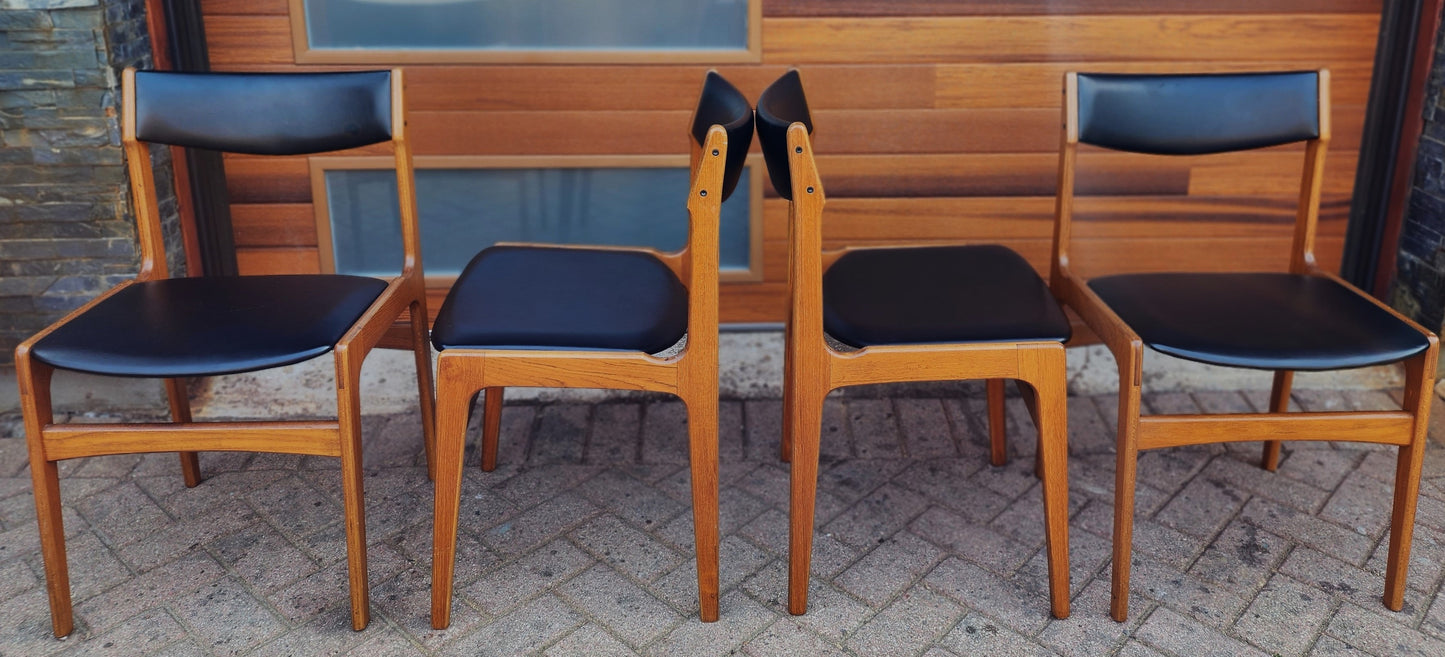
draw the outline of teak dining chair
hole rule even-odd
[[[1065,81],[1063,148],[1061,152],[1052,277],[1053,288],[1106,344],[1118,362],[1120,380],[1111,614],[1119,622],[1127,619],[1136,462],[1140,450],[1231,441],[1265,441],[1263,468],[1276,469],[1282,440],[1358,441],[1399,446],[1384,601],[1391,610],[1401,609],[1437,354],[1437,337],[1319,266],[1314,251],[1325,151],[1330,136],[1329,73],[1323,70],[1262,74],[1148,75],[1067,74]],[[1160,156],[1220,153],[1304,142],[1303,171],[1287,273],[1156,273],[1113,275],[1087,281],[1071,271],[1069,256],[1077,145],[1082,144]],[[1169,355],[1214,365],[1269,370],[1275,373],[1268,414],[1139,415],[1144,346]],[[1293,372],[1344,369],[1405,361],[1406,383],[1403,411],[1369,412],[1287,413]]]
[[[772,183],[779,195],[790,201],[789,242],[790,303],[786,334],[783,458],[791,462],[789,612],[800,615],[806,612],[824,396],[833,389],[860,384],[986,378],[993,389],[1007,379],[1017,380],[1040,432],[1037,468],[1043,483],[1052,614],[1060,619],[1069,616],[1065,342],[1071,333],[1067,318],[1036,271],[1017,253],[998,245],[853,248],[824,252],[821,221],[825,199],[811,147],[812,121],[798,71],[787,72],[764,91],[757,105],[758,134]],[[1002,441],[1002,419],[994,421],[994,439]],[[994,448],[995,463],[1002,463],[1001,441]],[[838,350],[828,344],[829,337],[842,345]]]
[[[73,623],[56,462],[83,456],[178,451],[187,487],[201,483],[197,451],[254,451],[341,457],[353,628],[360,630],[368,624],[368,595],[359,412],[359,374],[366,355],[403,312],[410,312],[427,453],[432,443],[432,398],[423,282],[400,71],[312,74],[205,74],[126,71],[123,77],[123,136],[142,260],[137,277],[113,288],[18,346],[16,363],[55,636],[68,635]],[[169,279],[147,143],[166,144],[261,155],[296,155],[352,148],[389,141],[394,145],[404,255],[401,275],[390,280],[338,275],[284,275]],[[338,404],[336,421],[192,422],[185,378],[261,370],[307,360],[334,350]],[[165,379],[173,423],[146,424],[53,424],[50,383],[56,368],[103,375]]]
[[[504,386],[601,388],[658,391],[677,395],[685,402],[689,417],[691,477],[701,619],[710,623],[718,618],[718,296],[720,207],[737,185],[753,135],[753,112],[745,97],[715,71],[707,73],[692,124],[691,184],[687,204],[691,227],[685,248],[671,254],[640,248],[500,244],[483,250],[467,265],[444,302],[431,335],[438,355],[438,433],[433,576],[432,625],[439,630],[449,625],[464,441],[469,412],[477,395],[485,388],[481,469],[494,469]],[[656,356],[685,340],[677,354]]]

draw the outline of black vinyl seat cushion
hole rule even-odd
[[[1166,354],[1209,364],[1272,370],[1335,370],[1395,362],[1423,352],[1429,346],[1424,335],[1365,298],[1329,278],[1281,273],[1157,273],[1110,276],[1090,281],[1089,285],[1149,347]]]
[[[108,375],[142,377],[186,377],[237,373],[296,363],[328,352],[387,286],[385,281],[367,277],[336,275],[275,275],[265,276],[178,278],[136,283],[116,293],[37,342],[31,354],[40,361],[59,368]]]
[[[1022,257],[1004,246],[978,245],[859,250],[842,255],[823,276],[824,329],[833,338],[855,347],[896,344],[1037,341],[1066,341],[1070,335],[1069,321],[1043,281]]]
[[[631,350],[656,353],[673,346],[687,331],[688,298],[686,287],[662,261],[647,252],[519,246],[495,246],[483,250],[464,268],[440,309],[432,331],[433,344],[439,351],[451,348],[533,348],[593,350]]]

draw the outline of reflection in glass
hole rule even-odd
[[[479,250],[500,241],[645,246],[671,251],[684,247],[689,232],[685,200],[689,183],[688,168],[429,169],[415,171],[424,266],[427,276],[455,276]],[[400,272],[402,255],[395,178],[390,170],[328,170],[326,184],[336,273],[392,277]],[[720,253],[723,270],[749,268],[749,176],[744,173],[736,191],[722,207]]]
[[[317,49],[584,50],[695,50],[746,49],[748,0],[304,0],[310,48]]]

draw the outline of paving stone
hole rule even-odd
[[[897,533],[880,544],[837,577],[835,581],[841,588],[875,607],[881,606],[919,579],[945,556],[944,551],[906,531]]]
[[[984,467],[986,462],[976,462],[959,459],[918,460],[893,479],[895,484],[924,495],[933,503],[943,506],[960,514],[972,522],[985,523],[992,519],[1008,507],[1012,499],[990,490],[970,485],[969,477]]]
[[[869,606],[835,588],[820,578],[812,577],[809,582],[809,593],[807,603],[807,613],[792,617],[794,621],[832,642],[840,643],[853,634],[860,625],[876,612]],[[776,561],[743,582],[741,589],[767,603],[775,613],[786,615],[788,600],[787,562]]]
[[[904,438],[906,455],[915,459],[933,459],[954,457],[958,455],[958,450],[953,439],[949,419],[942,403],[936,399],[896,399],[894,403],[898,418],[898,424]]]
[[[271,525],[264,523],[255,523],[236,532],[212,542],[209,546],[232,571],[257,590],[264,593],[276,590],[319,570],[319,566],[303,551],[289,541]]]
[[[1381,614],[1347,602],[1335,614],[1325,630],[1328,634],[1358,649],[1378,655],[1409,655],[1434,656],[1445,654],[1445,641],[1425,636],[1412,629],[1396,624],[1393,618],[1386,618]]]
[[[1301,547],[1295,549],[1281,566],[1280,571],[1324,593],[1340,597],[1360,605],[1379,605],[1383,587],[1383,578],[1309,548]],[[1411,596],[1407,595],[1402,615],[1408,618],[1415,616],[1417,611]]]
[[[1002,574],[1011,573],[1030,559],[1035,550],[1029,546],[1016,542],[994,531],[986,525],[972,524],[956,514],[936,507],[927,510],[909,526],[909,530],[919,536],[943,547],[950,552]]]
[[[1135,554],[1141,553],[1165,562],[1177,568],[1186,568],[1203,549],[1207,543],[1206,539],[1189,535],[1145,517],[1136,515],[1133,524],[1132,549]],[[1085,507],[1073,520],[1076,525],[1102,536],[1113,537],[1113,510],[1112,505],[1092,504]]]
[[[1110,562],[1112,555],[1112,542],[1087,532],[1070,532],[1069,541],[1070,584],[1072,594],[1077,595]],[[1048,553],[1041,543],[1039,548],[1029,560],[1014,573],[1012,581],[1039,595],[1049,596]]]
[[[502,496],[520,507],[529,507],[554,497],[583,483],[601,471],[601,467],[576,465],[567,463],[558,463],[524,467],[517,470],[515,475],[503,479],[499,472],[480,474],[484,480],[501,481],[491,485],[491,491]]]
[[[632,524],[647,529],[658,528],[673,518],[687,511],[688,507],[639,480],[609,469],[578,487],[577,492],[599,506],[607,509]]]
[[[268,599],[287,621],[303,622],[316,616],[341,601],[349,601],[349,573],[346,561],[342,560],[301,580],[286,588],[267,595]],[[367,566],[369,580],[373,582],[383,581],[409,565],[405,557],[388,545],[368,545]]]
[[[1411,548],[1406,580],[1409,589],[1416,592],[1426,593],[1435,591],[1445,565],[1445,533],[1433,528],[1417,524],[1412,533]],[[1365,565],[1365,569],[1383,578],[1387,569],[1390,538],[1388,531],[1377,546],[1369,561]]]
[[[1194,478],[1154,516],[1156,520],[1181,532],[1203,538],[1210,538],[1245,504],[1248,495],[1228,485],[1205,478]]]
[[[557,593],[569,601],[578,609],[584,610],[589,617],[605,626],[613,633],[632,646],[639,646],[649,643],[683,619],[665,604],[610,567],[599,564],[559,586]]]
[[[748,459],[753,461],[776,462],[780,460],[780,444],[782,432],[782,402],[774,400],[749,400],[744,403],[745,431]]]
[[[1250,501],[1240,513],[1239,519],[1259,527],[1266,528],[1316,549],[1323,550],[1336,557],[1352,563],[1363,563],[1372,551],[1375,542],[1371,537],[1354,532],[1338,525],[1266,500],[1256,498]]]
[[[594,561],[591,556],[564,539],[558,539],[481,577],[462,591],[465,595],[491,614],[500,614],[525,600],[551,588],[589,567]]]
[[[1303,654],[1319,630],[1331,616],[1332,604],[1329,598],[1285,575],[1275,575],[1262,590],[1234,625],[1236,635],[1245,639],[1271,654]]]
[[[77,657],[112,655],[121,652],[132,654],[148,654],[185,637],[185,628],[163,608],[154,608],[139,615],[82,643],[78,643],[65,655]]]
[[[503,410],[499,432],[497,462],[501,464],[521,465],[525,461],[530,444],[533,426],[539,406],[527,405],[506,405]],[[484,394],[477,397],[468,427],[467,434],[471,439],[468,450],[475,455],[465,460],[469,466],[480,464],[481,425],[484,419]]]
[[[1329,636],[1320,636],[1308,654],[1312,657],[1354,657],[1364,653],[1339,640]]]
[[[684,557],[651,536],[635,529],[611,515],[604,515],[578,528],[571,535],[578,545],[592,553],[594,557],[641,581],[652,581],[684,561]]]
[[[847,405],[850,430],[854,438],[856,454],[860,458],[900,458],[904,456],[902,439],[892,404],[892,399],[860,399],[850,400]]]
[[[1153,606],[1133,601],[1128,622],[1120,623],[1110,618],[1110,582],[1106,579],[1095,579],[1072,601],[1070,617],[1066,619],[1051,619],[1038,637],[1039,642],[1061,655],[1085,657],[1107,653],[1134,633]]]
[[[544,654],[548,657],[630,657],[638,654],[596,624],[589,624],[580,627],[547,649]]]
[[[163,606],[169,601],[188,594],[221,578],[225,573],[222,567],[204,551],[196,550],[178,560],[140,575],[76,606],[75,614],[84,618],[87,625],[96,630],[104,630],[149,609]]]
[[[353,630],[349,606],[342,605],[330,609],[308,622],[260,646],[250,653],[248,657],[298,657],[302,655],[340,655],[366,642],[374,632],[388,630],[385,623],[374,617],[368,631],[358,632]],[[378,601],[373,595],[373,605]]]
[[[454,588],[449,629],[437,630],[431,627],[432,571],[429,560],[412,564],[396,575],[371,586],[371,605],[373,613],[389,619],[412,640],[428,648],[436,648],[457,634],[463,634],[488,619],[475,608],[458,600]],[[349,605],[340,605],[322,614],[320,618],[335,616],[336,628],[349,627]],[[307,624],[314,627],[319,624],[314,620]]]
[[[1196,655],[1201,657],[1210,656],[1231,657],[1259,656],[1264,657],[1265,653],[1194,620],[1165,608],[1161,608],[1152,613],[1137,633],[1138,638],[1161,649],[1179,654]]]
[[[743,415],[744,411],[742,403],[733,401],[721,401],[718,408],[718,440],[719,460],[723,463],[746,461],[745,427]]]
[[[504,556],[520,554],[546,542],[570,528],[581,524],[596,513],[596,506],[571,491],[549,499],[494,527],[484,533],[482,539],[486,545]]]
[[[1149,560],[1135,560],[1132,565],[1130,582],[1131,600],[1137,600],[1141,597],[1154,600],[1215,627],[1224,628],[1246,607],[1249,601],[1220,586],[1210,584],[1173,568],[1166,564]],[[1131,601],[1131,609],[1136,605]]]
[[[896,655],[917,653],[937,639],[957,621],[963,611],[952,600],[921,587],[895,600],[860,628],[844,645],[858,655]]]
[[[771,559],[769,554],[736,535],[726,535],[720,542],[719,574],[720,592],[725,593],[768,564]],[[694,556],[654,583],[652,587],[665,600],[690,615],[698,612],[697,560]]]
[[[181,619],[189,628],[192,636],[214,653],[222,655],[239,655],[285,630],[285,625],[270,612],[264,604],[249,594],[237,579],[228,577],[213,582],[177,599],[175,609]]]
[[[1188,482],[1214,458],[1215,454],[1204,446],[1150,450],[1140,453],[1136,472],[1137,480],[1168,490],[1174,489],[1182,482]]]
[[[892,484],[886,484],[859,501],[823,527],[825,531],[846,544],[860,547],[883,540],[895,533],[926,508],[927,502],[922,496]]]
[[[1031,636],[1041,630],[1050,620],[1048,599],[1031,593],[1015,583],[954,557],[946,560],[933,569],[925,579],[929,587],[948,595],[961,604],[972,609],[987,610],[990,615],[1014,631]]]
[[[504,657],[538,652],[553,641],[585,623],[585,619],[555,595],[546,594],[508,613],[487,626],[444,646],[438,653],[444,655],[472,656],[481,655]]]
[[[818,657],[844,657],[847,653],[804,627],[795,620],[785,617],[776,621],[763,632],[744,646],[744,652],[754,657],[769,657],[777,655],[808,655]]]
[[[941,643],[955,653],[962,655],[988,655],[996,657],[1042,657],[1056,654],[1050,650],[976,612],[968,614],[958,622],[954,629],[941,639]]]
[[[527,462],[533,464],[556,463],[581,463],[593,409],[590,405],[576,404],[553,404],[542,407],[538,414],[535,429],[532,433],[531,449]]]
[[[720,617],[717,622],[703,623],[696,619],[688,619],[661,640],[648,647],[644,654],[661,656],[678,655],[695,655],[701,657],[732,654],[740,646],[750,640],[777,617],[767,609],[741,593],[735,592],[720,598]]]
[[[860,549],[842,543],[830,535],[815,530],[812,542],[810,569],[815,575],[830,579],[857,559],[861,553]],[[789,548],[789,519],[785,513],[775,510],[769,510],[738,531],[741,535],[747,537],[763,547],[785,557]]]
[[[1356,471],[1347,477],[1340,485],[1320,512],[1320,517],[1349,528],[1360,534],[1378,537],[1389,524],[1392,505],[1390,496],[1380,494],[1381,489],[1388,491],[1390,487],[1383,485],[1376,480]]]
[[[80,601],[107,590],[130,577],[131,572],[95,534],[87,531],[67,538],[66,545],[73,600]],[[43,568],[38,558],[34,565]]]
[[[118,547],[129,545],[154,533],[171,522],[171,518],[147,495],[135,483],[126,482],[100,493],[89,496],[79,502],[76,506],[94,528],[105,535],[108,543]]]
[[[1202,476],[1256,496],[1260,496],[1308,513],[1316,512],[1328,499],[1329,492],[1278,474],[1263,470],[1255,463],[1247,463],[1231,458],[1216,458],[1208,464]],[[1332,454],[1333,452],[1315,451],[1300,455],[1298,459],[1311,459],[1316,454]]]
[[[1250,521],[1234,520],[1220,533],[1188,571],[1192,575],[1204,581],[1223,585],[1243,595],[1252,595],[1262,587],[1285,557],[1292,544],[1288,541],[1263,529]]]
[[[681,401],[651,402],[646,408],[643,428],[641,458],[644,463],[666,463],[687,464],[689,457],[687,408]]]
[[[118,550],[120,558],[138,573],[181,557],[198,546],[206,544],[217,538],[255,524],[260,519],[249,505],[239,504],[234,506],[218,507],[205,514],[183,518],[144,540]],[[340,549],[344,550],[344,541]]]

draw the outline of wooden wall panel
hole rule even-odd
[[[1043,271],[1047,265],[1056,178],[1061,77],[1065,71],[1180,72],[1332,69],[1334,137],[1327,160],[1319,248],[1322,261],[1332,268],[1340,261],[1370,80],[1381,0],[867,0],[764,0],[762,62],[716,67],[751,98],[790,66],[800,66],[815,114],[815,142],[826,192],[825,239],[828,246],[955,242],[1007,244]],[[419,155],[678,154],[687,152],[686,126],[706,65],[420,65],[408,67],[408,96],[414,147]],[[1082,149],[1074,264],[1086,273],[1184,269],[1283,269],[1286,258],[1302,148],[1280,147],[1244,154],[1201,157],[1152,158]],[[320,269],[307,159],[228,156],[225,160],[241,272],[308,272]],[[370,66],[296,65],[287,0],[201,0],[212,64],[219,71],[345,70]],[[721,303],[725,322],[780,322],[785,300],[786,204],[766,189],[762,282],[724,284]],[[433,290],[433,311],[445,290]]]

